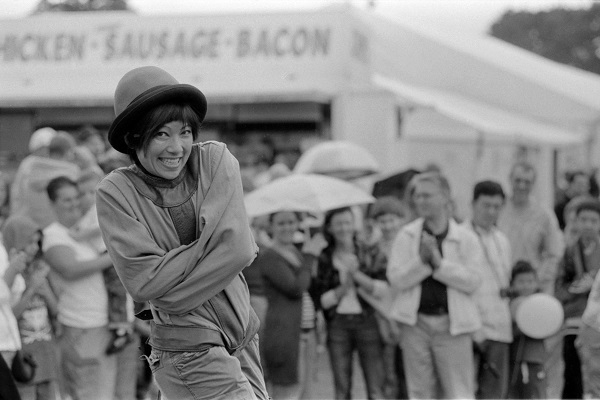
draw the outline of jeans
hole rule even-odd
[[[546,374],[546,388],[545,395],[551,399],[561,399],[564,385],[564,373],[565,365],[563,357],[563,336],[561,331],[552,336],[544,339],[544,344],[547,351],[547,359],[543,366]]]
[[[584,391],[583,390],[582,371],[581,362],[575,343],[577,335],[566,335],[563,340],[564,379],[564,385],[562,393],[562,399],[578,399],[583,398]]]
[[[336,314],[328,324],[328,347],[334,382],[336,399],[351,399],[353,355],[355,350],[357,350],[366,385],[368,399],[378,399],[383,398],[383,382],[385,375],[383,361],[383,345],[374,314],[366,314],[352,315]]]
[[[134,332],[133,334],[133,340],[128,344],[119,352],[114,355],[117,360],[116,378],[115,387],[114,400],[124,400],[135,399],[136,395],[136,388],[138,361],[141,354],[139,349],[140,343],[140,339],[138,334]]]
[[[476,365],[478,366],[477,375],[477,399],[502,399],[506,398],[508,393],[509,379],[510,344],[491,340],[487,340],[480,349],[480,353],[476,354]]]
[[[230,355],[223,346],[215,346],[196,352],[182,352],[164,351],[153,349],[148,360],[156,382],[161,392],[162,399],[171,400],[187,399],[228,400],[264,400],[268,399],[259,359],[258,344],[258,336],[255,336],[239,354]]]
[[[467,334],[451,335],[449,331],[450,320],[448,315],[437,316],[418,314],[417,323],[413,326],[405,325],[403,329],[402,340],[403,359],[410,399],[454,398],[467,399],[474,399],[474,359],[471,335]]]
[[[107,327],[85,329],[63,326],[62,334],[59,340],[62,356],[61,360],[64,377],[64,384],[66,392],[75,400],[100,400],[113,399],[116,382],[117,359],[114,355],[106,356],[105,351],[113,336]]]
[[[576,345],[578,349],[581,360],[584,391],[587,398],[600,398],[600,332],[584,324],[576,341]]]

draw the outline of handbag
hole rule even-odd
[[[17,350],[12,362],[11,368],[11,372],[13,377],[16,382],[23,383],[28,383],[32,381],[35,375],[35,372],[37,365],[32,355],[22,350]],[[15,342],[20,342],[19,338],[15,338]],[[6,314],[3,309],[1,309],[3,313],[6,318]]]
[[[31,354],[23,351],[24,350],[18,350],[13,360],[11,368],[12,373],[13,377],[17,382],[22,383],[29,383],[34,379],[37,366],[37,364]]]

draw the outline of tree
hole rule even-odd
[[[127,0],[40,0],[33,12],[35,14],[50,12],[60,12],[83,11],[97,11],[120,10],[130,10],[127,4]]]
[[[600,74],[600,3],[594,3],[587,9],[570,9],[556,8],[551,10],[534,13],[525,11],[507,11],[491,27],[489,33],[493,36],[528,50],[555,61]]]

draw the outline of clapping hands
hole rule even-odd
[[[434,270],[438,268],[441,262],[442,257],[438,247],[437,241],[434,236],[426,232],[422,232],[421,241],[419,249],[419,254],[421,259],[423,263],[431,266]]]
[[[570,285],[568,289],[569,293],[576,294],[584,294],[590,292],[594,281],[594,277],[590,274],[586,273],[579,279],[575,281]]]

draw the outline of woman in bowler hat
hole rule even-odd
[[[152,321],[149,343],[152,348],[148,361],[160,391],[166,399],[267,399],[258,348],[258,318],[250,306],[248,289],[241,271],[253,261],[257,252],[245,211],[239,165],[223,143],[216,142],[194,143],[207,110],[207,99],[196,87],[181,83],[158,67],[147,66],[128,71],[118,83],[114,97],[116,117],[109,129],[108,139],[114,149],[130,156],[133,165],[113,171],[98,185],[97,208],[103,239],[120,278],[134,300],[149,303],[149,309],[137,316]]]

